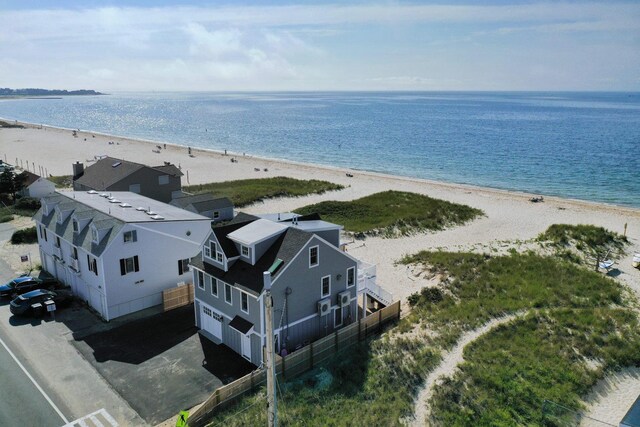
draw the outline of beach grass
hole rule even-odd
[[[531,312],[526,317],[498,327],[470,344],[464,351],[465,362],[459,365],[459,371],[436,388],[431,403],[434,425],[452,426],[475,425],[509,426],[516,425],[572,425],[575,415],[569,411],[548,411],[544,401],[553,402],[553,408],[583,409],[582,399],[603,376],[603,372],[640,364],[640,330],[636,313],[625,309],[597,308],[593,309],[559,309]]]
[[[295,211],[301,214],[319,213],[325,220],[343,225],[346,231],[368,235],[381,235],[385,237],[394,237],[410,235],[421,232],[441,230],[449,226],[463,224],[483,214],[481,210],[464,205],[449,202],[414,193],[397,191],[385,191],[351,201],[326,201],[300,208]]]
[[[468,253],[424,252],[402,258],[401,263],[420,266],[429,272],[444,275],[441,286],[420,292],[411,299],[412,312],[381,337],[342,351],[321,368],[316,368],[297,379],[280,383],[282,398],[279,416],[284,425],[401,425],[412,415],[415,396],[428,373],[438,365],[444,350],[450,349],[464,332],[475,328],[498,316],[522,312],[522,317],[498,327],[467,347],[462,372],[437,387],[431,402],[434,425],[542,425],[541,409],[545,399],[576,408],[580,407],[579,400],[607,370],[640,363],[640,331],[635,313],[624,300],[622,287],[611,279],[554,257],[545,257],[529,253],[493,257]],[[236,405],[215,415],[211,425],[256,425],[266,423],[263,389],[241,399]],[[589,369],[592,359],[601,363],[600,368]]]
[[[271,198],[282,197],[298,197],[313,194],[322,194],[328,191],[342,190],[344,186],[326,181],[316,180],[302,180],[286,177],[274,177],[272,178],[248,179],[232,181],[218,182],[194,185],[183,187],[185,191],[196,194],[210,193],[217,197],[227,197],[234,203],[235,207],[242,207]]]

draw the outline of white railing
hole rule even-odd
[[[375,299],[387,306],[391,305],[394,300],[392,294],[380,286],[376,282],[376,266],[368,263],[360,262],[358,266],[358,272],[357,291],[359,294],[366,293]]]
[[[71,268],[77,272],[80,272],[78,259],[71,258],[70,263]]]
[[[60,259],[61,260],[63,259],[62,254],[62,252],[61,247],[55,246],[53,246],[53,255]]]

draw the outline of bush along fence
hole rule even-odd
[[[326,361],[337,352],[356,344],[381,331],[384,325],[400,318],[400,300],[395,303],[340,329],[325,337],[315,341],[309,345],[283,357],[276,356],[276,374],[284,379],[291,379],[305,372]],[[188,427],[198,427],[206,425],[207,421],[215,412],[228,406],[244,394],[266,383],[266,370],[258,369],[247,375],[218,389],[199,407],[188,418]]]

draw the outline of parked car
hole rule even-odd
[[[73,294],[67,290],[63,290],[51,291],[43,289],[38,289],[18,296],[10,302],[10,312],[15,315],[43,315],[46,311],[45,302],[49,301],[53,301],[57,309],[70,305],[73,299]]]
[[[4,285],[0,286],[0,297],[11,297],[35,290],[40,289],[52,289],[55,285],[55,281],[27,276],[23,276],[14,279]]]

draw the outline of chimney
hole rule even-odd
[[[84,173],[84,166],[82,162],[76,161],[76,163],[72,165],[73,171],[73,181],[74,181],[81,177]]]

